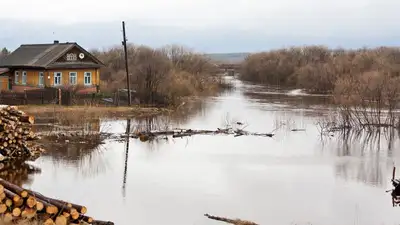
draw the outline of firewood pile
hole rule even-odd
[[[1,106],[0,109],[0,161],[3,161],[17,159],[34,159],[38,157],[43,151],[43,149],[34,145],[31,141],[39,139],[39,137],[35,135],[32,129],[34,122],[34,117],[26,114],[22,111],[18,110],[17,106]]]
[[[51,225],[55,224],[60,225],[82,224],[105,225],[110,225],[114,223],[105,221],[99,221],[85,215],[87,207],[47,197],[37,192],[20,187],[0,178],[0,218],[6,223],[11,223],[30,220],[39,222],[40,224]]]

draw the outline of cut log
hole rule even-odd
[[[13,209],[12,212],[13,217],[19,217],[21,214],[21,209],[17,207]]]
[[[28,197],[28,192],[22,188],[16,185],[2,179],[0,179],[0,184],[4,186],[7,189],[19,195],[24,198]]]
[[[68,222],[67,218],[62,215],[60,215],[56,217],[55,224],[58,225],[67,225],[68,223]]]
[[[36,207],[37,211],[42,211],[44,208],[44,204],[42,202],[38,201],[36,201]]]
[[[47,218],[43,224],[46,225],[55,225],[55,224],[53,220],[54,219],[49,218],[48,220]]]
[[[0,214],[1,214],[7,211],[7,205],[5,204],[0,204]]]
[[[34,118],[33,116],[25,115],[21,115],[19,118],[20,121],[22,122],[26,122],[30,124],[34,124]]]
[[[92,225],[114,225],[114,223],[110,221],[105,221],[97,220],[93,220]]]
[[[21,216],[21,217],[29,219],[34,218],[36,215],[36,210],[31,208],[26,208],[22,211]]]
[[[74,205],[78,207],[80,207],[81,210],[86,210],[86,207],[81,206],[69,203],[59,200],[47,197],[38,192],[30,190],[28,190],[29,194],[36,197],[36,198],[49,203],[59,208],[62,212],[66,212],[71,213],[78,209],[76,209],[70,206]]]
[[[37,203],[36,199],[32,196],[29,196],[27,200],[26,199],[26,204],[29,208],[33,208],[36,204]]]

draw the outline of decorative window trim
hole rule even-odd
[[[22,71],[21,82],[22,85],[26,85],[27,83],[27,72],[26,71]]]
[[[92,85],[92,72],[84,72],[84,85]],[[88,80],[90,81],[88,82],[87,83],[87,78],[90,78]]]
[[[17,84],[19,83],[18,79],[19,81],[19,71],[15,71],[14,74],[14,83]]]
[[[78,73],[76,72],[69,72],[69,84],[72,85],[77,85],[77,83]],[[75,79],[75,81],[73,84],[71,81],[71,77],[74,77],[70,75],[74,75]]]
[[[62,72],[54,72],[53,76],[54,74],[53,81],[53,86],[61,86],[62,84]],[[58,84],[56,84],[56,75],[59,74],[60,74],[60,83]]]
[[[39,72],[38,75],[38,86],[44,86],[45,80],[44,76],[44,72]]]

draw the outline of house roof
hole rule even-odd
[[[65,43],[39,44],[26,44],[22,45],[9,55],[6,57],[0,60],[0,67],[21,67],[42,68],[46,68],[55,61],[66,53],[72,48],[76,47],[90,56],[100,65],[104,65],[103,63],[76,43],[70,43]]]

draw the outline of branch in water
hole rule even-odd
[[[242,220],[238,219],[231,219],[222,217],[214,216],[207,214],[204,215],[207,217],[213,220],[220,221],[236,225],[259,225],[259,224],[249,221]]]

